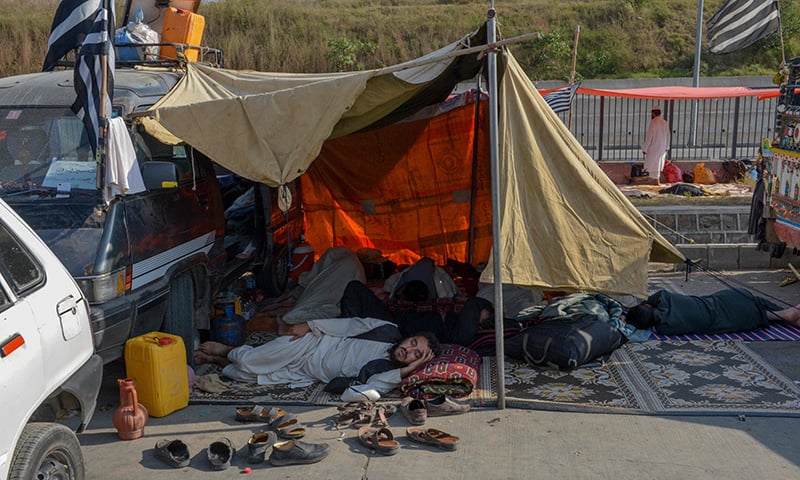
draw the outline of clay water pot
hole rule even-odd
[[[124,379],[118,379],[120,394],[120,405],[115,411],[112,417],[113,424],[117,430],[119,438],[123,440],[132,440],[142,437],[144,432],[144,427],[148,419],[148,413],[146,408],[142,404],[138,403],[138,398],[135,386],[135,382],[133,378],[126,378]]]

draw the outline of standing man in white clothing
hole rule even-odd
[[[670,148],[670,141],[671,137],[669,123],[661,117],[661,107],[657,105],[652,107],[651,112],[651,119],[646,134],[645,140],[642,146],[642,150],[645,156],[644,167],[649,173],[650,177],[655,179],[657,183],[660,183],[660,176],[665,164],[665,157],[666,153]]]

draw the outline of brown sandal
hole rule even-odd
[[[384,427],[377,429],[373,429],[368,426],[364,426],[359,429],[358,436],[361,443],[367,447],[375,451],[384,455],[394,455],[399,451],[400,445],[398,441],[394,439],[394,436],[388,428]]]
[[[406,430],[407,437],[412,441],[419,443],[438,447],[444,450],[453,451],[457,450],[459,438],[446,432],[434,428],[414,427],[408,427]]]

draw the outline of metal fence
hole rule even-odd
[[[644,158],[641,149],[649,122],[651,107],[656,104],[661,105],[663,117],[669,122],[672,131],[670,158],[675,161],[697,161],[743,159],[755,160],[762,137],[772,139],[777,98],[772,98],[759,101],[756,97],[744,97],[695,100],[673,100],[662,102],[644,99],[605,97],[578,94],[574,100],[570,120],[568,112],[558,114],[586,150],[597,161],[640,161]],[[692,123],[692,110],[694,101],[697,105],[696,122]]]

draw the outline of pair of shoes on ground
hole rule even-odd
[[[253,405],[244,407],[237,407],[236,410],[235,420],[242,422],[257,422],[266,423],[269,429],[274,431],[278,437],[285,439],[298,439],[303,437],[307,430],[300,424],[299,420],[295,415],[277,407],[266,407],[259,405]]]
[[[266,452],[271,450],[267,461],[274,466],[279,466],[316,463],[324,459],[329,454],[330,448],[327,443],[313,444],[294,439],[282,441],[277,441],[277,434],[273,431],[255,433],[247,443],[247,461],[252,464],[262,463],[267,459]]]
[[[166,463],[166,464],[175,468],[180,468],[188,466],[190,462],[190,455],[188,447],[185,443],[180,440],[161,439],[157,442],[154,450],[155,456]],[[235,453],[235,449],[228,438],[221,438],[212,442],[207,449],[207,457],[211,467],[214,470],[223,470],[230,466],[230,463]]]
[[[374,429],[368,426],[364,426],[359,429],[358,437],[360,442],[369,449],[388,456],[397,454],[400,448],[400,443],[395,439],[393,434],[390,429],[385,427]],[[434,446],[441,449],[449,451],[455,451],[458,446],[459,437],[434,428],[408,427],[406,431],[406,435],[408,439],[414,442],[426,445]]]
[[[441,416],[461,414],[468,412],[471,409],[469,405],[456,402],[445,395],[441,395],[432,399],[421,400],[410,397],[405,397],[401,402],[399,408],[404,417],[413,425],[423,425],[429,416]]]
[[[246,458],[249,463],[263,463],[266,458],[266,452],[270,450],[269,463],[275,466],[306,464],[316,463],[328,456],[330,449],[327,443],[313,444],[294,439],[278,441],[277,434],[273,431],[255,433],[248,442],[246,448]],[[162,439],[157,442],[155,448],[155,456],[173,468],[180,468],[188,466],[190,462],[190,455],[188,447],[185,443],[179,440]],[[236,454],[236,450],[230,439],[222,437],[212,442],[207,449],[207,457],[212,470],[224,470],[228,468]]]

